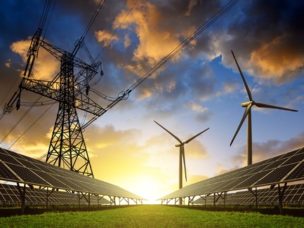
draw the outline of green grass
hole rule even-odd
[[[139,206],[113,209],[100,211],[82,212],[72,212],[46,213],[38,215],[30,215],[7,217],[0,218],[0,227],[69,227],[120,227],[163,227],[304,227],[304,218],[275,215],[264,215],[259,213],[225,212],[217,212],[205,211],[156,205],[154,206]]]

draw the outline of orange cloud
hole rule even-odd
[[[158,11],[156,6],[148,2],[139,2],[129,1],[127,2],[129,10],[125,10],[120,13],[115,19],[113,25],[114,29],[127,29],[129,26],[134,24],[136,27],[136,33],[139,40],[139,44],[137,48],[134,53],[133,57],[134,61],[139,61],[143,60],[148,61],[150,65],[154,64],[171,51],[180,43],[177,37],[169,31],[165,31],[161,30],[159,25],[162,23],[162,18]]]
[[[60,64],[58,60],[53,57],[47,52],[42,48],[39,49],[39,54],[38,58],[36,58],[33,71],[32,74],[35,79],[45,80],[49,80],[53,78],[55,74],[59,71],[59,66]],[[20,40],[22,41],[18,41],[11,44],[10,49],[15,53],[21,56],[22,59],[25,64],[27,60],[27,52],[31,42],[31,40]],[[23,75],[23,70],[21,74]]]
[[[298,70],[303,70],[304,64],[304,54],[290,47],[285,40],[287,39],[287,36],[280,36],[275,38],[270,42],[263,45],[257,49],[252,52],[250,57],[249,64],[254,67],[253,71],[254,71],[256,75],[260,75],[260,77],[268,79],[273,79],[279,82],[286,81],[300,71]]]
[[[127,35],[125,35],[124,40],[124,47],[126,48],[130,46],[131,44],[131,40],[129,36]]]
[[[113,34],[110,32],[105,30],[101,30],[96,32],[95,31],[95,36],[98,42],[103,43],[103,44],[105,47],[110,46],[113,42],[118,41],[118,36],[114,34]]]

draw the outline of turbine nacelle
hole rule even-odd
[[[242,108],[243,107],[246,107],[254,105],[254,101],[249,101],[241,103]]]
[[[181,143],[183,144],[176,144],[175,147],[180,147],[184,145],[186,143]]]

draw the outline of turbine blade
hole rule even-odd
[[[253,105],[248,105],[250,106],[247,106],[245,110],[241,120],[235,133],[230,143],[230,147],[232,145],[237,135],[243,124],[243,123],[247,116],[252,106]]]
[[[238,69],[240,74],[246,90],[250,101],[253,101],[252,95],[248,85],[241,69],[239,65],[235,56],[234,52],[231,49],[231,52],[232,54]]]
[[[182,141],[176,136],[171,132],[156,121],[155,120],[153,121],[168,133],[176,139],[176,140],[182,144]]]
[[[257,107],[262,108],[266,108],[277,109],[289,111],[298,112],[298,110],[286,108],[284,107],[276,106],[268,104],[260,103],[254,103]]]
[[[184,142],[184,144],[187,144],[188,143],[200,135],[210,129],[208,128],[204,130],[195,135]]]
[[[181,148],[182,148],[182,157],[184,169],[185,179],[187,183],[187,171],[186,166],[185,153],[183,145]]]

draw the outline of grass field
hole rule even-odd
[[[38,215],[30,215],[7,217],[0,218],[0,227],[75,227],[159,227],[304,227],[304,218],[275,215],[265,215],[257,213],[227,212],[213,212],[157,205],[149,206],[138,206],[105,210],[101,211],[85,212],[74,212],[46,213]]]

